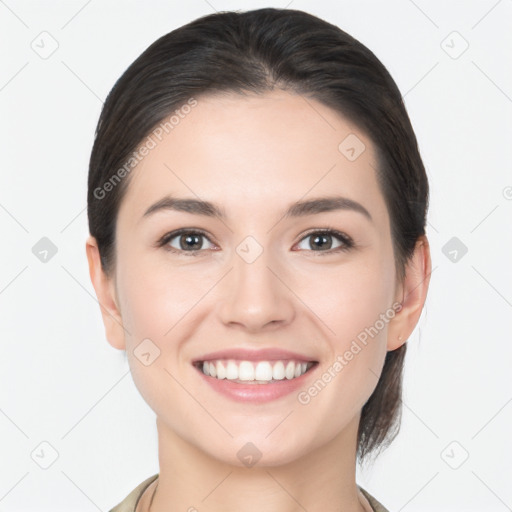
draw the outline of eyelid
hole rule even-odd
[[[195,228],[182,228],[169,232],[165,233],[156,243],[156,247],[163,247],[167,250],[171,252],[182,254],[189,256],[197,256],[205,250],[186,251],[173,248],[168,245],[171,240],[183,234],[189,233],[198,234],[210,241],[213,245],[217,245],[210,238],[210,236],[203,230],[199,228]]]
[[[333,254],[349,250],[356,247],[354,240],[348,235],[331,226],[326,226],[322,228],[313,228],[302,234],[296,245],[301,242],[308,237],[314,234],[326,234],[336,238],[341,241],[343,245],[334,249],[330,249],[325,251],[318,251],[308,250],[307,252],[313,253],[317,256]]]
[[[301,241],[308,236],[317,233],[329,234],[340,238],[344,241],[353,243],[353,239],[347,234],[333,227],[329,226],[325,226],[321,228],[313,228],[307,231],[301,235],[298,241]]]
[[[330,249],[325,251],[319,251],[307,250],[307,252],[314,253],[318,256],[332,254],[350,250],[356,246],[352,237],[330,226],[326,226],[322,228],[313,228],[302,234],[294,246],[313,234],[326,234],[334,237],[341,241],[343,245],[334,249]],[[156,247],[162,247],[171,252],[187,256],[200,256],[206,249],[187,251],[174,248],[168,245],[171,240],[183,234],[188,233],[199,234],[205,238],[214,245],[218,245],[210,239],[210,235],[200,228],[187,227],[178,229],[164,234],[156,243]]]

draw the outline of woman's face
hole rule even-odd
[[[236,465],[245,464],[242,454],[261,456],[260,465],[284,464],[357,430],[360,410],[376,386],[385,357],[396,302],[402,299],[396,280],[389,216],[376,177],[377,160],[371,141],[354,126],[321,103],[282,91],[256,96],[229,95],[202,97],[173,126],[152,139],[156,144],[131,173],[129,186],[118,213],[114,286],[121,320],[125,330],[109,342],[126,352],[136,386],[158,418],[159,426],[217,459]],[[277,383],[236,383],[203,374],[195,362],[213,358],[223,364],[212,363],[216,372],[241,370],[244,378],[251,378],[250,367],[262,378],[280,370],[280,359],[290,373]],[[212,215],[212,207],[173,209],[170,199],[211,202],[224,217]],[[296,204],[326,198],[338,200],[334,208],[322,208],[322,203],[300,209]],[[295,379],[299,362],[317,362],[303,375]],[[354,244],[323,232],[328,228],[338,230]],[[224,350],[245,351],[223,357],[213,354]],[[188,233],[164,237],[181,228]]]

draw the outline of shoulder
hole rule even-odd
[[[132,490],[127,497],[108,512],[134,512],[138,501],[144,492],[151,483],[158,478],[159,474],[155,474],[145,480]],[[371,505],[373,512],[389,512],[386,508],[364,489],[358,486],[359,489]]]
[[[108,512],[134,512],[138,501],[143,493],[146,489],[159,475],[155,474],[145,480],[141,483],[134,489],[130,493],[125,499]]]
[[[362,493],[366,498],[370,504],[374,512],[390,512],[386,508],[364,489],[358,486],[358,487]]]

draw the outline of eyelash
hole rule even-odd
[[[355,244],[349,236],[331,227],[327,227],[325,228],[312,230],[308,232],[300,239],[298,243],[302,242],[306,238],[315,234],[329,235],[333,236],[343,243],[340,247],[324,251],[317,251],[309,250],[309,252],[318,253],[314,256],[320,256],[332,254],[340,252],[345,252],[355,247]],[[200,229],[183,228],[181,229],[167,233],[157,241],[157,247],[163,247],[167,251],[181,255],[197,257],[205,250],[198,250],[186,251],[174,248],[168,245],[170,241],[178,236],[185,234],[195,234],[203,236],[209,240],[212,243],[207,234]]]

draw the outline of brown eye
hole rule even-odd
[[[310,239],[307,243],[308,247],[302,249],[315,252],[327,252],[329,253],[347,250],[351,248],[354,244],[350,238],[342,233],[331,229],[321,230],[311,232],[303,238],[301,242]]]
[[[204,232],[196,230],[186,229],[182,229],[167,234],[158,242],[158,246],[161,246],[172,252],[184,254],[188,256],[196,256],[201,254],[201,252],[208,249],[204,247],[204,240],[208,240],[211,245],[215,248],[215,246]],[[350,237],[336,230],[330,229],[323,229],[310,232],[303,238],[299,244],[309,239],[308,246],[300,249],[321,254],[330,254],[351,249],[355,245]]]
[[[203,250],[207,250],[204,247],[204,240],[209,240],[205,233],[200,231],[183,229],[166,234],[160,241],[158,245],[163,246],[167,249],[173,252],[190,253],[186,255],[194,256]]]
[[[202,235],[200,234],[182,234],[177,237],[178,241],[179,249],[184,250],[200,250],[203,244]]]

